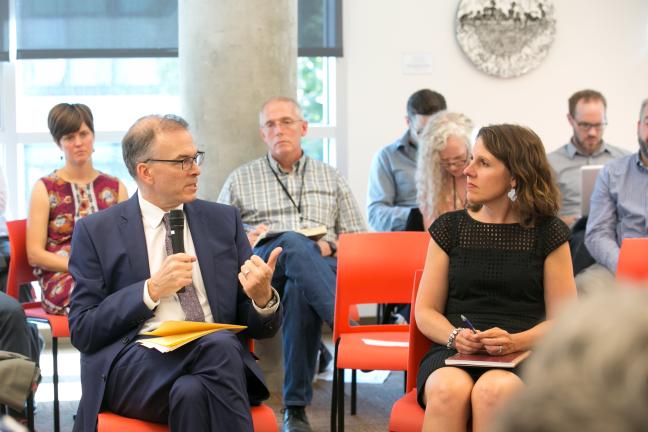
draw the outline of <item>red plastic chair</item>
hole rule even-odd
[[[19,286],[37,280],[33,273],[33,269],[28,263],[26,251],[26,220],[22,219],[7,222],[7,226],[10,245],[10,258],[7,282],[7,295],[19,299]],[[54,432],[60,432],[60,427],[58,385],[59,380],[58,373],[58,338],[70,336],[67,316],[49,314],[43,310],[40,301],[31,303],[23,303],[22,305],[28,320],[47,324],[51,327],[52,341],[53,373],[54,399],[53,403],[54,417]]]
[[[351,415],[356,413],[356,393],[355,370],[380,370],[405,371],[407,367],[408,346],[379,346],[365,343],[362,339],[407,343],[409,325],[350,325],[350,308],[355,305],[385,303],[409,303],[411,299],[412,281],[416,270],[423,268],[430,235],[425,232],[388,232],[383,233],[358,233],[341,235],[339,241],[336,300],[333,333],[333,341],[335,345],[334,368],[331,411],[331,430],[344,430],[344,369],[352,369],[351,398]]]
[[[648,264],[646,260],[648,257],[648,238],[625,238],[622,242],[619,255],[616,277],[620,281],[629,282],[633,284],[641,283],[645,284],[648,280]]]
[[[167,425],[144,421],[121,416],[110,412],[103,412],[98,415],[98,428],[97,432],[168,432],[169,429]],[[254,432],[277,432],[278,430],[276,418],[272,409],[264,404],[259,405],[251,408]]]
[[[407,393],[393,404],[390,418],[389,429],[390,432],[417,432],[421,431],[424,417],[424,412],[417,402],[416,380],[421,359],[428,350],[431,344],[430,340],[420,332],[416,324],[414,313],[414,307],[412,306],[410,318],[409,345],[409,352],[407,370]],[[418,288],[423,271],[417,271],[414,283],[411,304],[415,304]]]

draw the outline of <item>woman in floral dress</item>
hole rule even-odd
[[[67,314],[70,295],[74,287],[74,281],[68,271],[68,261],[74,224],[79,219],[87,215],[111,206],[128,198],[126,188],[119,179],[100,172],[93,167],[92,156],[94,149],[94,129],[92,113],[86,105],[61,103],[52,108],[48,116],[48,127],[55,142],[63,152],[64,166],[37,181],[32,191],[27,229],[27,251],[29,263],[34,267],[34,274],[38,277],[42,292],[42,306],[48,312],[54,314]]]

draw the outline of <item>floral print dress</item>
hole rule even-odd
[[[90,214],[114,205],[118,202],[119,182],[117,178],[101,173],[90,183],[83,185],[68,182],[59,177],[55,171],[49,175],[40,179],[46,187],[49,203],[49,215],[46,246],[46,251],[63,256],[69,256],[74,225],[77,220]],[[68,272],[55,272],[35,267],[34,273],[38,278],[42,291],[42,306],[48,313],[57,314],[67,314],[71,293],[74,287],[74,281]]]

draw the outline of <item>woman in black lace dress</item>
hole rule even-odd
[[[474,431],[485,430],[494,407],[511,395],[522,383],[515,370],[446,367],[444,360],[457,352],[472,353],[483,350],[492,355],[502,355],[531,348],[544,331],[561,303],[576,298],[568,242],[569,228],[556,216],[560,200],[541,139],[529,129],[512,125],[498,125],[481,128],[472,153],[472,159],[466,168],[468,209],[442,214],[429,229],[432,237],[415,309],[417,323],[421,331],[434,343],[422,361],[418,377],[419,402],[425,409],[424,430],[465,431],[470,417]],[[479,331],[477,335],[462,327],[461,314],[466,315]]]

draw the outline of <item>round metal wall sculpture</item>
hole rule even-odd
[[[547,55],[555,34],[554,6],[552,0],[460,0],[456,20],[456,32],[458,41],[464,52],[477,68],[486,73],[497,77],[508,78],[522,75],[537,67]]]

